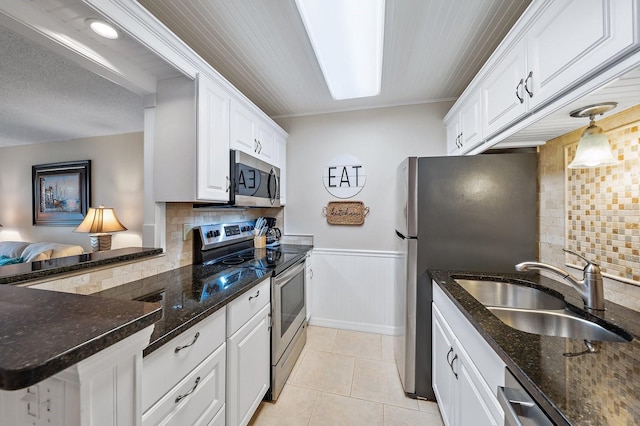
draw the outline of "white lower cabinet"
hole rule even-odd
[[[270,386],[271,353],[270,348],[270,279],[267,279],[228,305],[227,341],[227,387],[226,426],[247,425]]]
[[[504,414],[497,400],[496,393],[498,385],[504,386],[504,363],[438,286],[434,282],[433,323],[433,385],[439,407],[445,424],[449,426],[458,425],[504,425]],[[468,355],[473,353],[473,359]]]
[[[223,342],[215,352],[210,355],[194,370],[175,386],[143,415],[143,425],[208,425],[225,404],[225,366],[226,346]]]
[[[226,309],[223,308],[192,327],[143,359],[142,380],[142,425],[208,425],[224,405],[226,398]]]

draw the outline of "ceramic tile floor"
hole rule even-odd
[[[390,336],[310,326],[306,345],[276,403],[262,402],[249,425],[256,426],[297,426],[302,425],[317,426],[321,425],[342,426],[401,426],[430,425],[439,426],[443,424],[436,403],[405,398],[392,351],[392,340]]]

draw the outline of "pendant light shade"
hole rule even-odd
[[[571,117],[590,117],[590,125],[583,133],[578,144],[575,156],[573,160],[567,167],[571,169],[584,168],[594,168],[617,164],[618,160],[613,156],[607,136],[601,128],[596,125],[594,119],[595,115],[603,113],[610,110],[615,107],[618,103],[602,103],[604,104],[592,105],[570,112]]]

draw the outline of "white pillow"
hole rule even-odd
[[[10,258],[17,258],[21,256],[23,251],[27,246],[31,244],[30,242],[12,241],[2,241],[0,244],[0,255],[6,256]]]

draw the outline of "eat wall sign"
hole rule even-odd
[[[350,198],[358,194],[364,186],[366,181],[366,171],[360,160],[352,156],[344,155],[333,158],[325,167],[323,174],[323,182],[325,187],[329,193],[338,198]]]

